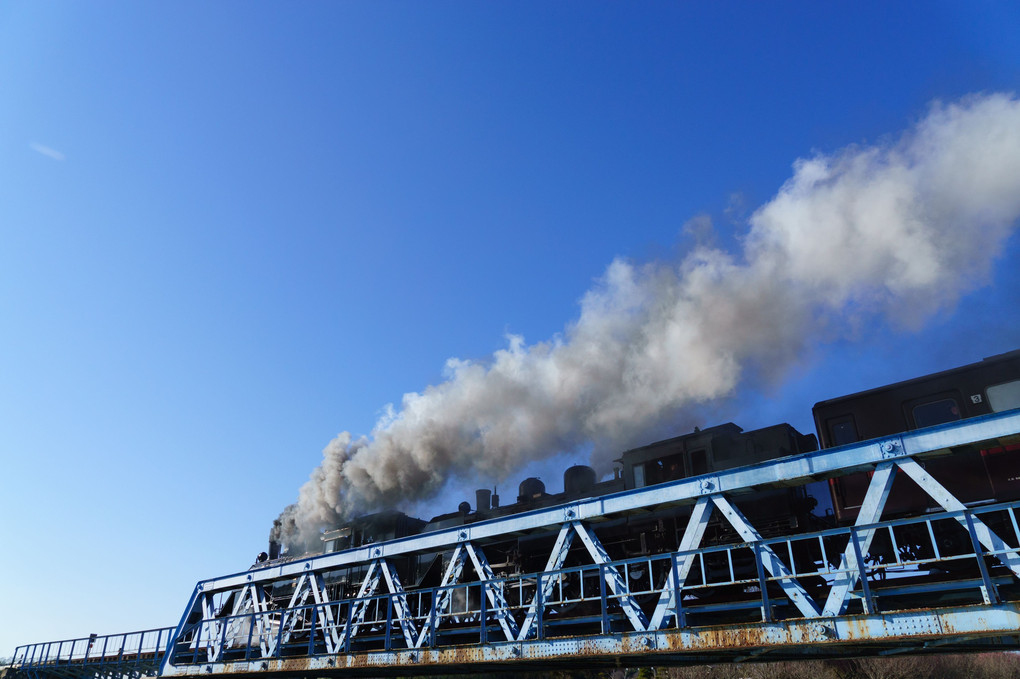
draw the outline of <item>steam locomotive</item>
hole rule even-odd
[[[730,422],[623,452],[613,478],[600,481],[592,468],[581,464],[565,470],[562,493],[549,493],[540,478],[528,478],[520,483],[515,503],[502,505],[499,496],[486,489],[477,490],[474,507],[463,501],[457,511],[421,520],[393,510],[363,516],[321,535],[325,553],[529,511],[538,508],[763,462],[768,460],[828,448],[990,413],[1020,408],[1020,349],[961,367],[817,403],[812,410],[818,435],[801,433],[786,423],[746,432]],[[809,492],[808,486],[763,488],[736,500],[737,506],[765,538],[852,524],[856,518],[869,480],[866,472],[831,479],[827,485],[831,511],[818,511],[818,491]],[[924,461],[928,471],[962,501],[969,504],[1020,500],[1020,444],[990,449],[961,451]],[[618,560],[676,551],[692,509],[688,506],[666,508],[599,523],[599,536],[611,559]],[[485,547],[489,563],[497,577],[541,572],[556,534],[546,533],[509,538]],[[438,552],[408,555],[393,565],[406,588],[438,587],[451,554]],[[920,515],[932,507],[930,498],[907,479],[897,477],[883,517]],[[332,598],[354,597],[364,566],[354,566],[329,582]],[[701,544],[706,546],[740,541],[725,520],[711,521]],[[817,553],[794,554],[803,562],[817,562]],[[271,542],[268,557],[280,558],[280,545]]]

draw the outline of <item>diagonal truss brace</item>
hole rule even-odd
[[[316,619],[318,632],[322,634],[328,653],[336,653],[340,646],[340,640],[335,619],[321,574],[309,572],[301,575],[281,620],[282,629],[279,641],[287,645],[304,612],[292,610],[305,605],[310,595],[315,604],[313,614]],[[263,648],[263,658],[275,654],[276,639],[270,639],[267,647]]]
[[[541,591],[533,597],[522,625],[519,630],[514,631],[516,622],[512,616],[500,616],[499,609],[506,611],[505,598],[502,607],[498,602],[503,595],[502,589],[493,580],[495,576],[481,551],[471,543],[463,542],[457,545],[445,572],[427,622],[419,634],[415,647],[421,647],[428,641],[433,640],[440,618],[447,612],[453,593],[451,586],[459,582],[465,563],[473,551],[472,562],[486,591],[486,595],[495,609],[505,633],[515,634],[515,640],[524,640],[533,631],[539,608],[551,593],[556,581],[553,577],[544,578]],[[563,565],[573,539],[573,525],[569,523],[562,525],[543,573],[555,572]],[[490,586],[496,586],[494,590],[489,590]]]
[[[221,660],[225,646],[236,637],[247,634],[242,631],[243,622],[234,616],[242,615],[248,607],[256,613],[255,619],[259,632],[260,644],[264,655],[268,650],[262,631],[262,616],[257,614],[266,612],[267,605],[262,586],[248,584],[232,594],[217,611],[212,593],[202,592],[198,600],[203,616],[198,628],[207,634],[203,644],[200,632],[190,646],[194,648],[201,644],[204,648],[209,663]],[[226,608],[233,599],[230,611],[226,613]]]
[[[413,647],[420,648],[428,641],[430,644],[435,642],[436,628],[441,618],[448,610],[453,594],[453,590],[451,586],[459,581],[467,558],[467,552],[463,544],[458,544],[456,547],[442,579],[439,592],[435,599],[428,618]]]
[[[611,560],[603,545],[594,534],[590,533],[582,523],[574,521],[571,525],[578,535],[596,564],[600,566],[606,583],[617,597],[620,605],[635,631],[641,632],[648,630],[648,621],[644,613],[629,592],[629,587],[615,566],[610,564]]]
[[[558,579],[550,575],[544,578],[540,575],[541,588],[536,588],[536,593],[533,598],[521,627],[518,640],[523,641],[529,636],[541,609],[551,593]],[[541,573],[546,574],[559,570],[563,565],[572,543],[574,531],[572,523],[566,523],[562,525],[545,567]]]
[[[323,635],[328,653],[335,653],[339,648],[339,637],[336,622],[325,585],[325,581],[320,573],[313,573],[308,576],[308,585],[316,605],[316,613],[319,629]]]
[[[504,582],[497,579],[483,552],[475,547],[469,542],[465,542],[464,547],[480,579],[491,607],[491,611],[496,617],[499,622],[508,641],[513,641],[517,639],[519,632],[518,626],[510,611],[509,605],[504,594]],[[483,619],[482,624],[486,624]]]
[[[356,635],[358,630],[363,623],[369,604],[369,597],[373,596],[381,579],[380,559],[376,559],[370,562],[357,595],[352,604],[348,614],[348,621],[342,628],[340,634],[340,640],[344,648],[348,647],[351,639]]]
[[[709,497],[705,496],[698,500],[694,507],[670,570],[649,624],[648,630],[657,630],[661,628],[664,619],[670,614],[677,619],[677,625],[681,626],[677,597],[679,596],[697,556],[692,550],[696,549],[700,544],[708,524],[713,505]]]
[[[855,527],[876,523],[880,520],[897,466],[905,473],[926,493],[948,512],[961,512],[955,519],[967,530],[972,524],[976,540],[1020,579],[1020,554],[1018,550],[1010,547],[979,519],[965,514],[966,507],[911,457],[878,464],[859,512]],[[857,558],[856,549],[862,554],[867,553],[876,529],[872,528],[863,528],[857,532],[858,547],[853,544],[853,534],[841,561],[839,569],[840,573],[833,585],[823,610],[823,615],[840,615],[845,611],[853,590],[860,578],[862,566]]]
[[[973,526],[975,535],[978,542],[1016,575],[1020,579],[1020,556],[1017,549],[1010,547],[978,518],[961,514],[954,518],[967,530],[969,521]],[[949,512],[964,512],[966,507],[931,476],[911,457],[897,461],[898,466],[942,507]]]
[[[390,599],[393,610],[395,614],[394,621],[399,623],[407,648],[414,648],[418,635],[412,613],[408,605],[407,597],[397,574],[390,563],[384,559],[379,562],[391,596]]]
[[[346,648],[364,621],[371,599],[376,592],[381,581],[385,580],[391,595],[390,599],[395,614],[394,619],[400,626],[405,642],[409,648],[414,648],[418,634],[405,592],[397,574],[390,563],[385,558],[378,558],[371,561],[363,579],[358,593],[352,603],[349,612],[347,623],[343,625],[334,645],[334,653]]]
[[[659,599],[648,626],[649,631],[660,629],[667,616],[674,616],[680,625],[678,599],[697,555],[690,553],[699,547],[709,520],[714,504],[746,543],[756,545],[763,566],[777,581],[779,585],[802,614],[807,617],[815,617],[819,615],[818,607],[790,570],[749,523],[744,515],[721,494],[713,494],[699,499],[694,507]]]
[[[769,546],[763,542],[763,538],[748,522],[744,515],[721,494],[715,494],[710,497],[720,511],[747,544],[757,544],[762,566],[777,580],[777,583],[804,617],[818,617],[820,613],[814,601],[783,562]]]
[[[279,642],[275,639],[269,643],[269,656],[276,653],[276,642],[286,646],[290,641],[293,634],[304,617],[304,610],[298,611],[294,609],[305,605],[313,590],[309,585],[309,573],[303,573],[299,578],[286,608],[281,616]]]
[[[271,633],[266,629],[265,616],[268,610],[268,604],[263,587],[253,583],[244,587],[236,600],[231,613],[232,617],[239,616],[250,610],[252,614],[250,619],[255,627],[254,633],[257,637],[260,650],[262,657],[267,657],[271,651]],[[233,630],[227,630],[227,636],[247,635],[246,626],[241,619],[236,619],[232,624]]]
[[[202,610],[202,622],[199,629],[208,632],[208,637],[205,643],[205,648],[209,662],[219,660],[222,651],[220,643],[220,630],[223,623],[217,619],[215,606],[211,594],[203,592],[200,597],[200,603]],[[201,634],[196,637],[196,644],[201,643]]]
[[[853,532],[840,561],[839,572],[830,591],[823,609],[823,615],[830,616],[841,615],[846,609],[851,593],[859,580],[863,566],[859,561],[858,554],[867,554],[876,532],[876,528],[865,528]],[[889,461],[877,465],[855,523],[855,528],[875,523],[879,521],[892,485],[895,473],[893,462]],[[866,612],[871,614],[869,601],[865,601]]]

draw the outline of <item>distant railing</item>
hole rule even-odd
[[[46,672],[60,670],[64,673],[85,676],[107,673],[127,673],[139,675],[155,675],[160,663],[168,650],[175,628],[167,627],[142,631],[101,636],[97,635],[81,638],[33,644],[17,647],[12,662],[12,667],[18,670],[32,672]]]

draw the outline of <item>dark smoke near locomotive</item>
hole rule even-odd
[[[528,478],[521,482],[514,502],[501,505],[501,498],[487,489],[477,490],[474,507],[463,501],[456,511],[423,520],[393,510],[361,516],[320,536],[326,553],[531,511],[535,509],[760,463],[773,459],[843,445],[1020,407],[1020,349],[981,362],[821,402],[812,408],[817,434],[802,434],[786,423],[746,432],[731,422],[623,452],[612,479],[599,481],[593,468],[581,465],[566,469],[562,493],[549,493],[540,478]],[[736,499],[736,504],[766,538],[853,524],[868,484],[867,472],[830,479],[828,499],[814,496],[806,486],[764,488]],[[926,470],[960,500],[970,505],[1020,500],[1020,443],[994,449],[958,451],[925,461]],[[666,553],[676,550],[691,512],[690,506],[679,506],[615,519],[598,527],[606,549],[613,560]],[[486,547],[497,577],[542,571],[553,535],[526,535]],[[393,563],[402,581],[412,588],[439,586],[448,555],[439,551],[409,555]],[[933,507],[931,498],[906,478],[896,478],[884,518],[922,514]],[[704,536],[704,545],[741,542],[725,521],[713,520]],[[281,544],[271,540],[268,554],[260,554],[258,562],[307,556],[281,554]],[[337,581],[340,596],[355,595]],[[818,555],[804,553],[797,558],[812,560]],[[831,502],[832,510],[817,511]]]

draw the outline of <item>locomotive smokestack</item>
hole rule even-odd
[[[487,511],[490,509],[491,491],[484,488],[476,490],[476,511]]]
[[[591,448],[593,467],[605,472],[612,456],[664,425],[690,427],[693,406],[720,403],[738,389],[779,381],[815,341],[838,339],[840,330],[885,317],[898,324],[916,325],[987,280],[990,268],[1020,214],[1020,101],[1013,95],[995,94],[932,106],[927,116],[894,141],[795,160],[791,177],[772,199],[751,214],[737,251],[724,250],[705,238],[677,263],[612,261],[601,280],[582,297],[579,316],[551,340],[530,344],[515,334],[487,361],[448,360],[443,382],[407,396],[378,422],[370,437],[357,440],[345,432],[327,446],[322,463],[280,520],[284,541],[313,543],[321,527],[342,522],[346,513],[427,498],[440,490],[452,475],[501,480],[529,462],[555,452]],[[698,233],[705,234],[708,217],[698,217]]]

